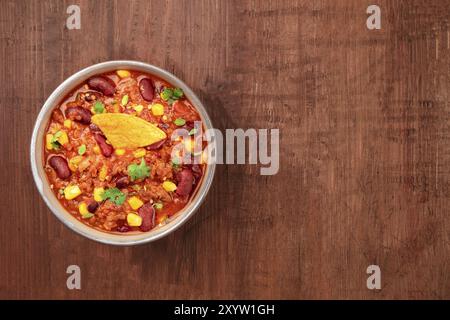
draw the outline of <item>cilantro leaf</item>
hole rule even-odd
[[[159,202],[157,204],[156,202],[153,206],[155,209],[160,210],[163,208],[163,204]]]
[[[119,205],[123,204],[126,198],[126,195],[123,193],[117,188],[110,188],[106,190],[105,191],[102,195],[102,199],[105,200],[109,200],[114,203],[114,204]]]
[[[170,99],[171,98],[173,94],[173,90],[169,88],[165,88],[161,93],[160,95],[162,99],[166,101]]]
[[[173,104],[176,100],[178,100],[184,96],[184,93],[182,89],[180,88],[175,88],[173,89],[169,88],[165,88],[160,94],[161,99],[168,102],[169,104]]]
[[[96,101],[94,104],[93,109],[96,114],[101,113],[103,113],[105,110],[103,103],[100,101]]]
[[[176,169],[180,167],[181,161],[182,160],[178,157],[174,157],[171,162],[172,162],[172,168]]]
[[[186,120],[182,118],[178,118],[174,120],[174,124],[178,126],[183,126],[186,122]]]
[[[56,150],[59,150],[61,146],[61,144],[57,141],[51,141],[52,148]]]
[[[89,219],[95,215],[89,212],[83,215],[82,216],[83,219]]]
[[[182,89],[180,88],[176,88],[174,89],[173,90],[173,99],[177,99],[176,100],[181,98],[182,96],[183,98],[184,93]]]
[[[85,144],[81,144],[83,145],[79,146],[78,150],[78,154],[81,155],[83,155],[86,151],[86,146]]]
[[[128,174],[133,182],[138,179],[140,179],[151,176],[150,175],[150,169],[146,164],[146,163],[143,157],[139,165],[134,163],[129,165],[127,169]]]
[[[57,131],[53,136],[50,142],[53,148],[53,149],[57,150],[60,149],[61,145],[61,143],[57,140],[62,136],[62,132],[61,131]]]

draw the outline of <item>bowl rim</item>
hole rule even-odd
[[[31,168],[35,184],[46,205],[59,220],[73,231],[87,238],[101,243],[120,246],[129,246],[142,244],[154,241],[166,236],[182,226],[198,209],[204,200],[211,186],[215,172],[215,162],[207,164],[204,176],[194,196],[186,206],[175,215],[173,219],[159,229],[132,235],[121,235],[98,230],[79,221],[62,206],[50,189],[46,175],[43,171],[42,160],[42,150],[37,150],[38,141],[43,142],[42,127],[47,125],[46,117],[49,117],[56,104],[60,103],[65,96],[89,77],[110,71],[121,69],[126,69],[139,71],[154,75],[178,87],[182,88],[186,96],[199,113],[206,129],[213,129],[210,118],[203,104],[190,87],[177,77],[168,71],[148,63],[131,60],[111,60],[91,65],[76,72],[63,81],[49,96],[41,108],[35,122],[31,138],[30,151]],[[215,144],[215,140],[209,143]],[[60,205],[54,205],[55,201]]]

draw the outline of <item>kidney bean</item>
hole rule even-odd
[[[123,233],[131,231],[131,227],[130,227],[126,225],[122,225],[117,227],[117,231]]]
[[[140,80],[139,85],[140,92],[142,97],[147,101],[152,101],[154,97],[154,85],[151,79],[147,78],[144,78]]]
[[[54,169],[57,175],[60,179],[66,179],[70,177],[71,173],[67,161],[64,157],[60,156],[52,156],[49,160],[48,162],[50,166]]]
[[[115,181],[116,187],[120,189],[124,188],[128,186],[130,182],[128,177],[126,176],[121,176],[115,179]]]
[[[100,93],[93,91],[85,91],[87,92],[83,92],[81,96],[85,101],[90,102],[97,100],[100,98]]]
[[[66,108],[65,112],[66,118],[79,122],[83,124],[90,124],[91,120],[91,113],[87,110],[79,106],[74,106]]]
[[[184,103],[180,101],[175,101],[173,105],[173,113],[179,116],[183,116],[191,112],[190,108]]]
[[[102,93],[107,96],[113,96],[115,92],[115,83],[110,79],[106,77],[100,76],[96,76],[89,79],[88,82],[89,87]]]
[[[87,209],[90,213],[94,213],[97,209],[99,206],[98,202],[92,200],[92,201],[89,202],[87,206]]]
[[[169,124],[165,123],[161,123],[157,125],[162,129],[167,130],[169,128]]]
[[[192,171],[189,169],[184,169],[180,172],[179,172],[177,176],[178,182],[176,193],[181,196],[189,195],[192,189],[194,181],[194,177]]]
[[[106,139],[101,133],[97,132],[95,133],[94,134],[94,138],[99,146],[102,153],[105,157],[110,157],[112,154],[114,150],[112,146],[106,142]]]
[[[202,174],[202,170],[200,166],[197,164],[193,164],[191,167],[191,169],[195,178],[198,179],[200,178]]]
[[[184,119],[188,122],[190,121],[194,121],[198,120],[198,117],[196,112],[188,105],[183,102],[183,101],[178,100],[174,102],[172,110],[175,117],[180,117]]]
[[[74,107],[82,106],[83,104],[84,103],[80,100],[72,100],[74,101],[70,101],[66,103],[66,106],[67,108]]]
[[[138,228],[142,231],[148,231],[152,229],[155,225],[155,210],[152,204],[148,202],[148,203],[144,204],[138,211],[138,215],[142,218],[142,223],[140,227]]]
[[[161,148],[164,143],[165,143],[166,139],[164,139],[162,140],[147,146],[146,148],[149,150],[155,150]]]
[[[96,132],[101,132],[100,128],[96,125],[96,124],[92,123],[89,126],[89,130],[90,128],[91,132],[95,133]]]
[[[194,122],[192,121],[187,121],[184,126],[180,127],[183,129],[187,130],[189,133],[194,127]]]

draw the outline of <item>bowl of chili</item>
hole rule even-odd
[[[119,60],[99,63],[76,72],[55,89],[46,101],[39,113],[33,130],[30,149],[32,173],[36,186],[44,201],[56,217],[72,230],[88,238],[102,243],[116,245],[135,245],[154,241],[171,233],[188,220],[201,205],[213,181],[216,164],[208,162],[208,150],[212,150],[214,141],[205,140],[205,131],[212,128],[210,117],[200,100],[186,84],[168,71],[143,62]]]

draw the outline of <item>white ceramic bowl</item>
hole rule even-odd
[[[135,245],[150,242],[165,236],[174,231],[190,218],[199,207],[207,194],[213,180],[215,169],[215,164],[208,164],[202,180],[190,202],[179,212],[170,218],[167,224],[155,228],[148,232],[125,234],[107,233],[88,226],[78,220],[67,211],[63,207],[50,189],[46,174],[44,170],[43,149],[44,133],[53,109],[73,90],[91,76],[119,69],[135,70],[154,75],[177,87],[182,88],[186,96],[198,111],[206,129],[212,128],[211,121],[202,103],[194,93],[185,83],[169,72],[149,64],[135,61],[122,61],[118,60],[99,63],[81,70],[71,76],[55,89],[43,106],[36,120],[32,136],[30,149],[32,173],[38,190],[47,205],[56,217],[72,230],[88,238],[102,243],[116,245]]]

